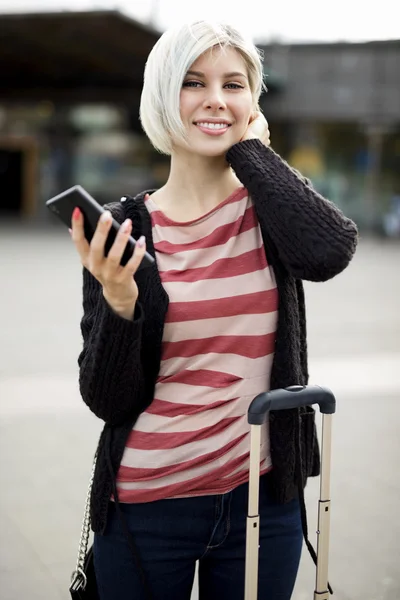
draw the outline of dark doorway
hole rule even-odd
[[[23,200],[23,172],[24,152],[20,149],[10,149],[0,148],[0,209],[2,213],[6,213],[17,214],[21,212]]]

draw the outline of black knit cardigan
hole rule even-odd
[[[357,228],[335,205],[320,195],[276,153],[258,140],[249,140],[235,145],[227,152],[227,160],[253,199],[262,234],[268,262],[274,267],[279,297],[279,311],[275,350],[271,376],[271,390],[308,382],[305,305],[302,280],[325,281],[340,273],[350,262],[357,244]],[[93,532],[103,533],[106,525],[108,505],[112,489],[112,479],[118,470],[128,436],[140,413],[152,402],[161,359],[161,348],[164,323],[169,301],[160,279],[157,264],[149,268],[140,269],[135,276],[140,291],[133,321],[123,319],[112,312],[103,297],[100,285],[86,269],[83,274],[83,317],[81,323],[83,348],[78,360],[80,389],[83,400],[94,413],[105,422],[97,450],[97,462],[91,498],[91,519]],[[287,503],[296,495],[299,483],[304,486],[308,476],[319,475],[319,452],[314,420],[314,411],[310,408],[270,413],[270,434],[272,469],[270,476],[271,491],[278,502]],[[145,191],[134,198],[127,196],[124,201],[108,206],[119,223],[128,217],[132,219],[134,237],[146,236],[148,251],[155,257],[150,216],[144,205]],[[298,467],[298,451],[301,451],[301,473]]]

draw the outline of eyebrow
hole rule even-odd
[[[246,75],[241,72],[231,72],[223,74],[223,78],[240,77],[247,78]],[[191,75],[204,78],[205,76],[204,72],[190,70],[188,71],[187,71],[186,75]]]

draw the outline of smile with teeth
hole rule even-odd
[[[206,128],[212,130],[216,130],[227,129],[230,125],[227,123],[219,123],[201,122],[197,122],[196,125],[200,127]]]

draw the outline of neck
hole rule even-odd
[[[181,155],[175,151],[171,158],[170,172],[167,182],[158,195],[160,208],[172,217],[185,215],[184,220],[190,220],[209,212],[238,188],[241,184],[227,162],[224,156],[212,157],[205,157],[187,153]]]

